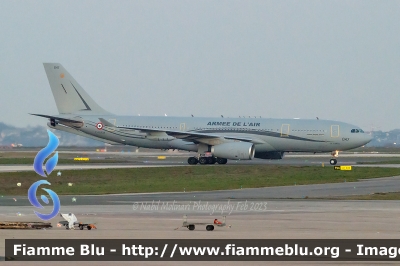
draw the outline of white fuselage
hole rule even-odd
[[[75,133],[80,132],[84,135],[107,142],[157,149],[177,149],[191,151],[198,151],[198,143],[172,137],[162,132],[145,132],[146,129],[157,130],[166,130],[203,133],[224,136],[232,136],[250,139],[254,143],[256,152],[280,151],[285,152],[291,151],[308,152],[329,152],[337,150],[343,151],[361,146],[369,142],[372,138],[356,126],[342,122],[325,120],[280,119],[246,118],[224,118],[184,117],[157,117],[104,115],[101,117],[117,127],[109,127],[105,126],[98,130],[99,117],[94,115],[82,115],[78,116],[58,115],[67,118],[74,118],[84,122],[80,125],[59,122],[54,128]],[[143,128],[143,131],[123,128],[118,127],[126,127]],[[213,146],[221,143],[208,143]]]

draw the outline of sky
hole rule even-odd
[[[47,120],[31,116],[28,113],[58,114],[42,63],[47,62],[61,63],[98,104],[112,113],[124,115],[151,115],[220,117],[257,116],[272,118],[301,118],[337,120],[357,125],[367,130],[390,130],[400,127],[400,1],[306,1],[253,1],[221,0],[183,1],[125,0],[113,1],[15,1],[1,0],[0,5],[0,121],[18,127],[46,125]]]

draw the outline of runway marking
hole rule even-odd
[[[146,168],[167,167],[178,167],[187,166],[185,165],[173,165],[169,164],[157,165],[111,165],[113,164],[108,165],[104,165],[100,164],[101,165],[59,165],[57,166],[57,170],[82,170],[103,169],[115,169],[126,168],[130,169],[137,168]],[[4,165],[0,166],[0,172],[9,172],[28,171],[32,171],[32,166],[30,165]]]

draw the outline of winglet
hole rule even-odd
[[[110,122],[103,118],[99,118],[99,119],[103,124],[104,126],[111,127],[115,127],[115,125],[111,123]]]

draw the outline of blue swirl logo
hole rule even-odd
[[[59,144],[59,141],[57,137],[49,130],[47,130],[49,137],[49,141],[47,146],[40,151],[39,151],[34,160],[34,168],[35,172],[43,177],[47,177],[43,169],[43,164],[46,158],[50,155],[55,151]],[[54,169],[57,164],[58,160],[58,151],[54,156],[47,160],[47,161],[45,165],[47,174],[49,175]]]
[[[53,171],[57,164],[58,160],[58,152],[55,153],[55,155],[48,159],[45,165],[47,176],[43,170],[43,166],[45,159],[55,151],[59,144],[58,138],[49,130],[47,130],[48,135],[49,139],[48,145],[40,151],[39,151],[34,160],[34,164],[33,166],[36,173],[43,177],[47,177]],[[49,189],[42,188],[42,190],[46,191],[50,197],[54,205],[53,210],[50,214],[44,214],[34,211],[34,212],[40,219],[45,220],[49,220],[55,217],[58,213],[60,209],[60,203],[58,195],[53,191]],[[44,208],[41,203],[37,200],[36,194],[39,186],[43,184],[48,185],[52,185],[46,180],[40,180],[31,185],[28,191],[28,198],[31,204],[35,207],[40,209]],[[41,199],[45,204],[49,204],[49,200],[47,196],[41,194]]]

